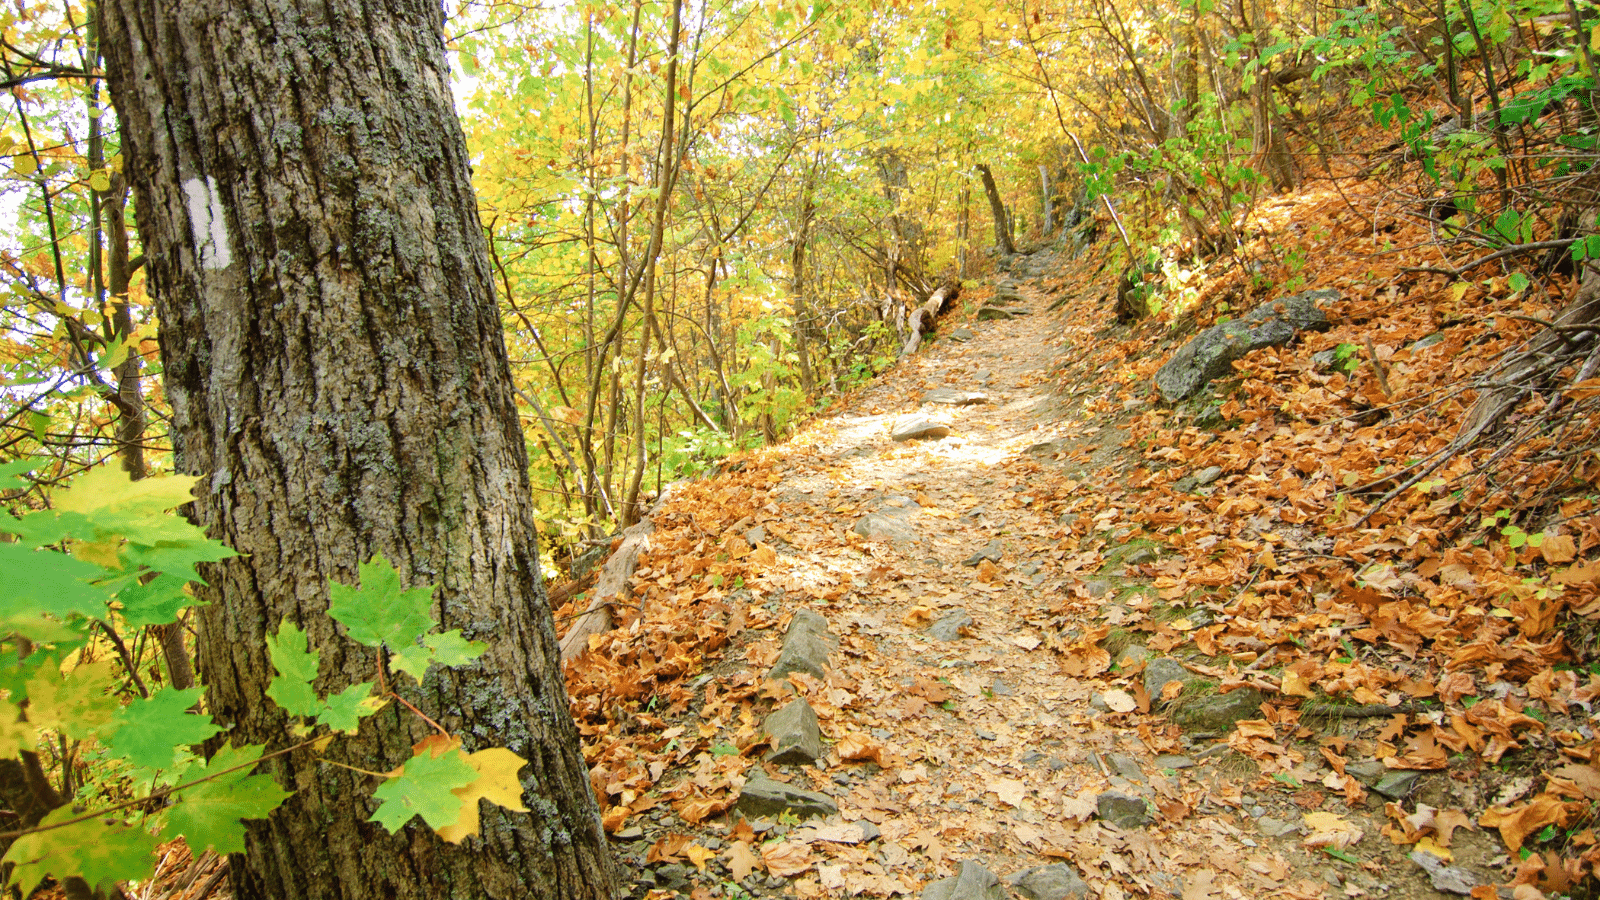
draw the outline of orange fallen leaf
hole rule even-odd
[[[761,857],[752,851],[750,844],[744,840],[737,840],[730,845],[729,849],[725,855],[725,859],[733,880],[741,882],[753,872],[762,867],[763,863]]]
[[[762,860],[769,874],[780,877],[791,877],[802,873],[810,869],[814,863],[811,850],[807,844],[791,841],[784,841],[779,843],[763,847],[761,851]]]
[[[1568,820],[1567,805],[1553,794],[1544,793],[1525,804],[1514,807],[1493,807],[1485,811],[1478,820],[1481,826],[1497,828],[1509,850],[1514,853],[1520,851],[1528,835],[1538,831],[1548,825],[1565,825]]]

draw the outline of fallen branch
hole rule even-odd
[[[912,354],[919,348],[923,333],[933,330],[936,318],[941,312],[945,304],[959,296],[961,286],[959,280],[949,280],[931,294],[928,300],[911,313],[907,323],[909,335],[899,355],[903,358]]]
[[[562,663],[568,662],[588,650],[590,637],[605,633],[613,627],[611,606],[628,595],[628,582],[635,570],[639,558],[650,546],[649,539],[654,531],[654,523],[648,514],[637,523],[624,530],[620,544],[603,565],[588,607],[574,622],[560,641]],[[652,511],[659,510],[671,495],[674,487],[669,485]]]

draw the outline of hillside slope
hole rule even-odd
[[[1560,436],[1468,447],[1417,484],[1386,498],[1408,465],[1449,444],[1473,398],[1472,379],[1535,334],[1572,287],[1558,275],[1541,284],[1550,314],[1498,276],[1458,282],[1382,246],[1421,243],[1420,225],[1388,205],[1379,182],[1349,178],[1276,201],[1276,255],[1310,262],[1275,285],[1247,268],[1194,277],[1212,309],[1231,296],[1235,313],[1306,287],[1329,288],[1331,329],[1248,355],[1197,399],[1168,405],[1152,387],[1152,375],[1202,323],[1117,325],[1099,256],[1050,246],[973,291],[936,341],[782,446],[741,458],[719,476],[684,486],[653,516],[658,531],[633,578],[634,605],[568,672],[610,831],[639,873],[638,887],[721,895],[912,895],[971,860],[1004,877],[1063,862],[1098,896],[1432,896],[1434,886],[1570,893],[1592,863],[1591,801],[1600,798],[1589,709],[1600,682],[1586,669],[1600,567],[1583,561],[1600,541],[1589,458],[1558,451],[1590,446],[1581,416]],[[795,692],[815,711],[824,743],[816,766],[762,762],[774,742],[762,720]],[[805,828],[791,815],[760,817],[734,804],[768,776],[828,795],[838,811]],[[806,610],[826,621],[824,675],[769,680],[788,626]],[[890,430],[919,414],[950,427],[946,437],[895,442]],[[996,288],[1027,315],[989,319]],[[1512,425],[1551,402],[1537,394],[1514,413]]]

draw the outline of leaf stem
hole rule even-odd
[[[307,740],[226,769],[211,773],[191,781],[155,792],[145,797],[133,799],[107,807],[87,812],[74,818],[40,827],[0,832],[0,840],[12,840],[28,834],[40,833],[65,827],[103,816],[109,813],[163,799],[192,787],[211,781],[240,770],[250,768],[264,762],[316,743],[321,738]]]
[[[389,695],[417,715],[434,728],[442,735],[446,737],[451,737],[450,732],[415,706],[394,692],[392,690]]]

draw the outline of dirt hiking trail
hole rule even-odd
[[[1395,778],[1358,751],[1388,720],[1361,712],[1341,721],[1260,723],[1283,743],[1270,777],[1239,746],[1264,714],[1247,670],[1226,691],[1145,644],[1154,619],[1168,635],[1210,625],[1215,610],[1154,602],[1165,548],[1125,526],[1124,508],[1152,502],[1124,480],[1141,462],[1120,424],[1140,402],[1109,400],[1123,372],[1087,361],[1079,349],[1103,340],[1109,306],[1056,309],[1055,256],[1020,257],[1016,277],[970,285],[957,311],[941,320],[937,338],[785,444],[740,459],[721,474],[677,489],[652,517],[656,530],[635,574],[620,626],[573,663],[569,681],[613,842],[635,898],[923,896],[960,900],[1156,897],[1207,898],[1435,897],[1428,874],[1384,836],[1383,803],[1422,791],[1433,808],[1456,807],[1447,776]],[[1457,866],[1500,852],[1492,837],[1467,826],[1454,835]],[[921,415],[943,436],[895,441],[891,433]],[[1103,509],[1064,511],[1088,491],[1120,501]],[[981,322],[974,313],[996,301],[996,284],[1008,310]],[[1350,787],[1355,771],[1390,796]],[[1440,875],[1485,883],[1461,868]],[[1169,714],[1182,703],[1188,717],[1181,728]]]

